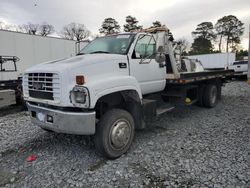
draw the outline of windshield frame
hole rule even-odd
[[[94,52],[88,53],[84,53],[83,50],[90,45],[95,41],[103,38],[113,37],[125,35],[130,35],[130,37],[132,37],[129,43],[125,52],[123,53],[113,53],[111,52],[106,54],[114,54],[123,55],[127,55],[131,47],[131,46],[135,39],[136,34],[134,33],[122,33],[120,34],[109,35],[97,38],[93,40],[88,44],[80,50],[79,55],[92,54],[94,54]]]

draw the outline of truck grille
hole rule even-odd
[[[60,98],[60,84],[59,75],[55,73],[30,73],[26,75],[28,76],[28,78],[24,84],[25,84],[27,89],[28,89],[29,96],[35,98],[51,100],[59,100]]]

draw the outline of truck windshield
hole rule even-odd
[[[103,37],[98,38],[94,40],[82,49],[79,54],[84,54],[101,53],[120,54],[124,55],[127,54],[130,46],[133,41],[135,35],[133,34],[123,34],[119,35],[115,35]]]
[[[247,59],[246,61],[237,61],[232,64],[234,65],[239,65],[248,64],[248,63]]]

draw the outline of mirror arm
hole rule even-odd
[[[151,56],[158,54],[156,53],[152,53],[154,54],[149,55],[144,58],[141,58],[140,64],[149,64],[152,60],[153,59],[149,57],[153,57]],[[147,58],[150,58],[149,62],[143,63]]]

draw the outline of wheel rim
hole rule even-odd
[[[120,150],[127,146],[128,143],[130,139],[131,135],[131,127],[130,123],[126,120],[122,119],[123,120],[118,120],[114,123],[113,124],[111,128],[110,135],[110,140],[112,148],[116,150]]]
[[[211,102],[213,105],[216,101],[217,97],[217,91],[216,87],[213,87],[211,93]]]

